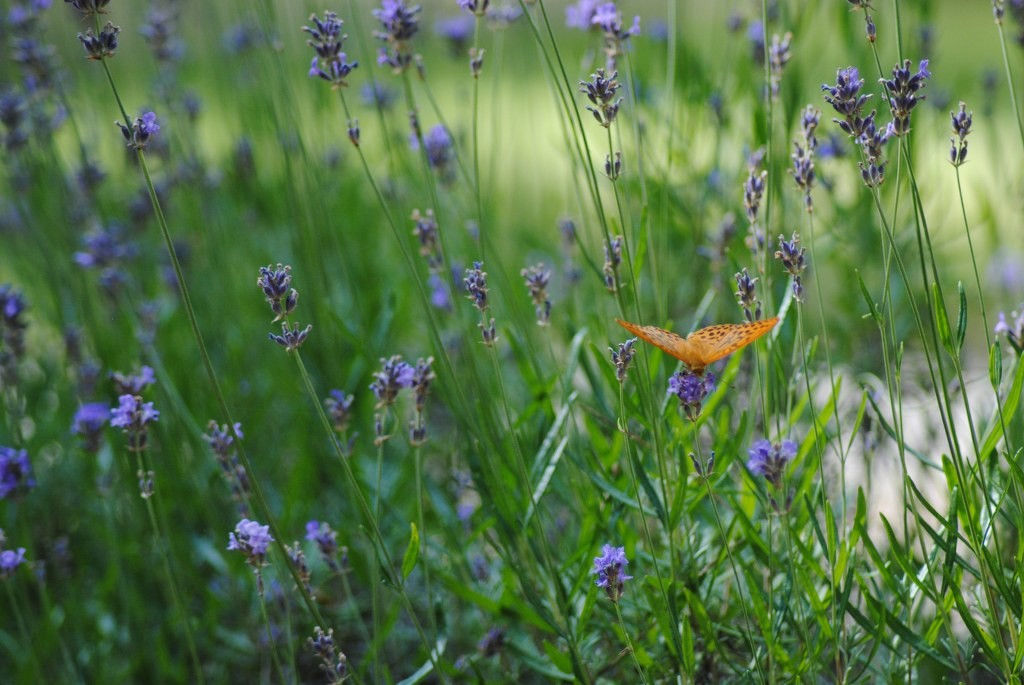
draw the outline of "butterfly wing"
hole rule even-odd
[[[693,352],[692,346],[687,339],[667,330],[652,326],[644,326],[616,319],[616,322],[636,336],[654,345],[693,368],[703,368],[704,364],[700,364]]]
[[[739,324],[723,324],[710,326],[699,330],[688,336],[687,341],[700,361],[702,366],[710,364],[753,342],[771,330],[778,323],[778,317]]]

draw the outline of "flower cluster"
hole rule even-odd
[[[28,454],[26,450],[17,450],[10,447],[0,446],[0,500],[7,499],[19,499],[30,491],[36,484]]]
[[[23,315],[28,306],[22,294],[9,284],[0,284],[0,385],[7,386],[12,386],[16,384],[18,363],[25,354],[25,332],[27,325]]]
[[[894,135],[898,135],[896,126],[892,121],[885,127],[879,128],[875,121],[876,111],[872,110],[868,115],[863,116],[863,108],[870,95],[860,94],[860,90],[864,83],[855,67],[837,70],[837,81],[835,85],[823,84],[821,89],[829,93],[823,97],[843,118],[833,118],[835,123],[861,146],[866,162],[859,162],[862,178],[867,187],[875,187],[883,183],[886,163],[882,158],[884,144]]]
[[[483,657],[491,657],[496,655],[504,648],[506,639],[506,633],[504,629],[499,627],[492,627],[487,632],[477,643],[477,649]]]
[[[441,124],[436,124],[423,137],[423,147],[429,166],[437,171],[443,180],[450,181],[454,175],[452,164],[454,160],[454,142],[447,128]],[[414,129],[410,137],[410,145],[413,150],[420,150],[420,135],[414,123]]]
[[[591,30],[596,25],[593,20],[599,4],[601,4],[602,0],[578,0],[574,4],[570,4],[566,9],[566,24],[569,28],[573,28],[585,31]]]
[[[92,28],[88,28],[84,33],[78,32],[77,36],[84,48],[87,59],[97,61],[113,57],[118,46],[118,36],[121,29],[108,21],[98,36],[94,33]]]
[[[119,405],[110,410],[110,426],[121,428],[129,437],[129,443],[127,450],[135,452],[140,452],[146,449],[148,444],[148,424],[158,421],[160,412],[155,410],[152,402],[143,402],[142,397],[138,395],[128,394],[122,394],[119,398]]]
[[[160,131],[160,127],[156,120],[156,116],[154,112],[150,111],[137,118],[128,126],[119,121],[115,123],[120,129],[127,142],[127,146],[136,150],[141,150],[145,149],[150,139]]]
[[[759,209],[766,187],[767,171],[761,168],[763,157],[760,150],[748,160],[748,176],[743,186],[743,198],[748,224],[748,235],[745,240],[748,247],[755,256],[765,247],[765,237],[758,220]]]
[[[794,151],[791,156],[792,164],[790,171],[799,189],[803,192],[806,212],[813,212],[812,190],[815,178],[815,169],[814,158],[817,147],[816,130],[820,117],[820,111],[809,104],[802,112],[801,121],[801,129],[803,141],[794,141]]]
[[[580,81],[580,92],[585,93],[594,107],[586,106],[601,126],[608,128],[615,119],[622,101],[622,97],[616,98],[616,94],[621,85],[617,80],[618,72],[612,72],[610,77],[607,77],[605,69],[599,68],[592,75],[590,81]]]
[[[634,346],[638,338],[632,338],[618,345],[618,349],[610,348],[612,361],[616,368],[616,378],[620,384],[624,382],[626,374],[635,354]]]
[[[333,637],[333,628],[325,633],[318,625],[315,629],[315,638],[308,638],[308,645],[316,654],[320,661],[320,667],[325,673],[328,678],[328,685],[340,685],[348,678],[347,659],[344,653],[337,649]]]
[[[482,270],[483,262],[475,261],[472,269],[467,269],[463,281],[470,300],[473,301],[475,307],[481,312],[486,312],[489,306],[488,300],[487,273]]]
[[[892,78],[880,80],[886,91],[889,104],[893,117],[892,127],[894,135],[901,136],[910,131],[910,113],[924,97],[918,93],[925,87],[927,80],[931,75],[927,68],[929,61],[925,59],[920,61],[918,71],[913,74],[911,70],[911,62],[908,58],[902,65],[897,64],[892,71]]]
[[[298,292],[291,286],[291,266],[283,266],[279,263],[276,267],[270,266],[259,268],[259,276],[257,280],[257,286],[261,288],[268,304],[275,315],[274,322],[279,321],[289,316],[294,310],[297,304]],[[282,321],[282,334],[268,333],[269,339],[284,347],[288,352],[295,350],[304,343],[312,329],[312,325],[307,325],[303,330],[297,322],[289,328],[287,321]]]
[[[105,9],[110,0],[64,0],[65,4],[70,4],[73,8],[81,12],[86,16],[105,13]]]
[[[265,562],[265,557],[269,550],[269,546],[274,540],[269,531],[269,525],[261,525],[257,522],[244,517],[236,526],[234,532],[229,533],[229,541],[228,550],[237,550],[245,554],[247,562],[258,570]]]
[[[546,326],[549,322],[552,304],[547,294],[547,290],[552,272],[541,263],[521,270],[521,276],[525,279],[525,283],[534,306],[538,325]]]
[[[26,548],[8,549],[2,549],[5,538],[4,532],[0,529],[0,580],[6,580],[12,576],[20,565],[26,562],[25,558]]]
[[[625,582],[633,577],[626,574],[625,568],[629,563],[625,555],[624,547],[615,547],[607,544],[602,547],[602,554],[594,559],[594,567],[590,573],[597,576],[596,583],[598,587],[604,588],[611,602],[617,603],[623,594]]]
[[[382,370],[373,374],[375,381],[369,386],[378,401],[377,407],[384,407],[393,405],[401,389],[412,387],[415,371],[414,367],[403,361],[401,355],[395,355],[388,359],[381,358]]]
[[[616,236],[605,243],[604,248],[604,256],[605,258],[603,267],[604,281],[606,289],[611,292],[616,292],[619,286],[618,271],[622,261],[623,236]]]
[[[306,525],[306,534],[305,539],[315,543],[324,561],[334,573],[340,573],[342,569],[338,559],[339,551],[337,540],[337,534],[328,523],[315,520],[309,520]]]
[[[754,443],[748,452],[749,456],[747,467],[753,473],[763,477],[775,487],[780,487],[785,470],[786,465],[795,458],[798,448],[797,444],[790,440],[785,440],[780,443],[772,443],[768,440],[763,439]]]
[[[675,373],[669,378],[667,394],[676,396],[680,402],[680,407],[686,417],[692,421],[696,421],[702,410],[703,402],[711,392],[715,390],[716,379],[714,375],[710,373],[699,374],[687,369]]]
[[[105,292],[112,295],[118,292],[128,281],[128,277],[123,268],[124,263],[134,258],[137,253],[136,247],[125,239],[121,227],[115,223],[108,227],[91,231],[83,236],[82,241],[84,250],[73,253],[73,261],[84,269],[95,269],[99,271],[99,282]]]
[[[750,322],[760,319],[762,314],[761,303],[756,294],[756,286],[759,279],[755,277],[753,278],[749,275],[748,270],[744,267],[741,272],[734,274],[738,289],[735,294],[740,305],[743,309],[746,320]]]
[[[774,34],[769,49],[770,81],[771,96],[776,99],[779,94],[782,75],[785,66],[791,58],[790,48],[792,39],[792,34],[788,32],[780,38],[778,34]]]
[[[413,230],[413,234],[419,243],[419,252],[426,260],[428,265],[432,270],[438,268],[442,262],[439,246],[439,228],[432,209],[428,209],[422,214],[418,209],[414,209],[412,213],[411,218],[415,225]]]
[[[207,432],[202,436],[209,446],[222,470],[223,475],[229,486],[233,499],[237,504],[241,513],[246,516],[248,512],[247,500],[250,493],[250,486],[248,474],[237,458],[235,447],[235,435],[240,439],[244,437],[242,431],[240,423],[235,422],[233,432],[226,424],[218,425],[216,421],[211,420],[207,426]]]
[[[487,12],[490,2],[489,0],[456,0],[459,7],[479,17],[484,16]]]
[[[1011,317],[1012,321],[1008,322],[1004,312],[1000,312],[998,316],[998,321],[994,328],[994,333],[998,335],[1004,335],[1011,346],[1019,355],[1024,355],[1024,303],[1022,303],[1020,310],[1011,312]]]
[[[332,90],[348,86],[345,78],[358,66],[358,62],[348,62],[346,53],[342,52],[342,47],[347,35],[342,33],[343,22],[334,12],[325,11],[322,21],[315,13],[309,17],[314,27],[303,26],[302,30],[310,34],[311,38],[306,43],[317,53],[312,60],[308,74],[311,77],[318,77],[331,84]]]
[[[957,167],[961,165],[965,162],[968,148],[966,137],[971,131],[973,112],[967,113],[965,102],[959,102],[959,110],[957,113],[951,112],[952,129],[955,138],[951,138],[950,160],[953,165]]]
[[[785,241],[784,236],[779,235],[779,248],[775,253],[775,258],[780,260],[784,268],[793,277],[793,291],[794,299],[798,302],[802,302],[803,290],[801,276],[806,267],[805,258],[806,248],[800,247],[799,235],[794,232],[789,242]]]
[[[426,401],[430,386],[436,377],[432,369],[433,357],[425,359],[420,358],[413,370],[412,378],[410,383],[415,399],[415,418],[410,424],[410,442],[414,445],[422,444],[426,439],[425,409]]]
[[[138,395],[142,393],[144,389],[156,382],[155,374],[153,369],[146,365],[140,367],[139,371],[133,374],[127,374],[120,372],[112,372],[110,376],[113,381],[115,386],[116,394],[121,395],[127,394]]]
[[[347,430],[351,417],[351,408],[355,398],[353,395],[346,395],[343,391],[336,389],[332,389],[327,397],[324,401],[325,408],[336,432],[343,433]]]
[[[384,42],[386,47],[380,48],[377,61],[379,65],[391,67],[397,73],[404,71],[412,61],[412,55],[408,43],[419,29],[419,20],[417,16],[421,9],[420,5],[406,6],[405,0],[382,0],[381,7],[372,11],[373,16],[381,23],[381,30],[374,32],[375,37]]]
[[[606,57],[606,70],[615,71],[618,59],[624,52],[626,41],[633,36],[640,35],[640,16],[634,16],[632,24],[627,29],[623,23],[621,13],[613,2],[604,2],[595,8],[590,20],[591,24],[598,27],[603,31],[605,44],[604,49]]]

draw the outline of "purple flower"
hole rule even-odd
[[[604,588],[612,602],[618,602],[623,593],[625,581],[633,578],[625,573],[625,568],[628,563],[623,547],[614,547],[605,543],[602,549],[602,554],[594,559],[594,567],[591,572],[592,575],[597,575],[596,586]]]
[[[282,322],[282,333],[279,335],[272,333],[268,333],[268,338],[283,347],[288,352],[298,349],[306,340],[312,329],[312,325],[307,325],[303,330],[298,323],[294,323],[290,329],[287,322]]]
[[[297,305],[298,294],[296,290],[290,287],[292,279],[290,266],[283,266],[279,263],[275,266],[259,267],[259,276],[257,280],[257,284],[263,292],[268,303],[275,315],[275,322],[290,315]]]
[[[552,305],[546,291],[550,281],[551,271],[541,263],[520,271],[535,307],[537,325],[546,326],[549,322]]]
[[[99,402],[83,404],[76,412],[73,420],[72,433],[81,437],[84,442],[83,449],[89,452],[98,451],[100,438],[104,427],[110,417],[110,409],[105,403]]]
[[[19,548],[16,550],[6,550],[0,551],[0,578],[5,580],[11,577],[14,573],[18,566],[25,562],[25,548]]]
[[[573,28],[587,31],[592,29],[595,25],[593,18],[599,4],[601,0],[578,0],[575,4],[569,5],[566,9],[566,24],[569,28]]]
[[[120,372],[115,372],[111,374],[118,395],[140,395],[146,387],[156,382],[155,374],[153,369],[147,365],[143,365],[136,374],[127,375]]]
[[[155,136],[159,132],[161,128],[157,122],[155,113],[151,111],[143,114],[141,118],[136,118],[130,127],[120,122],[115,122],[120,129],[127,142],[128,147],[138,150],[144,150],[151,137]]]
[[[618,349],[610,348],[612,360],[616,368],[616,376],[621,385],[624,381],[629,367],[635,353],[634,346],[638,338],[632,338],[618,345]]]
[[[753,278],[749,275],[748,270],[744,267],[741,272],[734,274],[738,289],[735,294],[740,305],[743,308],[746,319],[750,322],[761,319],[761,304],[756,295],[756,285],[759,279],[755,277]]]
[[[580,92],[585,93],[594,107],[586,106],[601,126],[608,128],[615,119],[622,101],[622,97],[615,98],[616,93],[621,86],[617,80],[617,72],[613,72],[610,77],[606,77],[606,71],[600,68],[593,73],[590,81],[580,81]]]
[[[622,260],[623,236],[616,236],[605,243],[604,248],[604,253],[605,259],[603,267],[604,280],[606,289],[612,292],[616,292],[618,288],[618,269]]]
[[[24,333],[27,327],[23,315],[28,306],[24,296],[10,284],[0,284],[0,350],[4,350],[0,357],[0,376],[10,367],[13,374],[13,365],[25,354]]]
[[[785,440],[780,443],[772,443],[768,440],[763,439],[754,443],[748,452],[750,458],[746,465],[752,473],[763,477],[775,487],[780,487],[786,465],[795,458],[798,448],[797,444],[790,440]]]
[[[321,78],[331,84],[333,89],[347,86],[346,77],[358,66],[358,62],[348,63],[346,53],[342,52],[342,45],[347,36],[341,32],[344,22],[340,20],[334,12],[325,11],[323,21],[314,14],[309,18],[314,27],[303,26],[302,30],[310,34],[311,38],[306,43],[315,49],[316,55],[312,60],[308,76]]]
[[[110,422],[111,426],[122,428],[130,437],[130,443],[128,447],[129,451],[143,451],[147,445],[148,424],[157,421],[159,417],[159,411],[155,410],[152,402],[143,403],[139,395],[124,394],[119,397],[119,406],[110,410]]]
[[[269,525],[261,525],[257,522],[244,518],[236,526],[235,531],[229,534],[229,541],[228,550],[237,550],[243,552],[247,558],[247,562],[257,568],[262,566],[270,544],[275,539],[269,534]]]
[[[337,534],[328,523],[311,520],[306,525],[306,534],[305,539],[315,543],[324,560],[333,571],[337,572],[341,570],[337,557],[338,553]]]
[[[892,78],[880,80],[886,90],[889,104],[893,117],[893,129],[894,135],[901,136],[910,130],[909,121],[910,114],[917,104],[924,99],[924,95],[918,95],[919,91],[924,88],[931,74],[928,70],[928,59],[921,60],[917,73],[911,73],[911,62],[908,58],[902,65],[897,64],[892,71]]]
[[[950,112],[953,132],[956,138],[951,138],[951,143],[950,160],[954,166],[960,166],[966,160],[967,150],[967,142],[966,138],[971,131],[973,116],[973,112],[967,113],[965,102],[959,102],[959,113]]]
[[[414,368],[402,360],[401,355],[395,355],[388,359],[381,359],[382,370],[374,374],[374,381],[370,387],[378,401],[378,406],[390,406],[394,403],[401,389],[412,387],[416,372]]]
[[[464,284],[468,293],[468,299],[472,300],[476,308],[483,313],[489,308],[488,298],[487,273],[482,271],[483,263],[478,261],[474,262],[473,269],[467,269],[465,273]]]
[[[428,279],[427,284],[430,289],[430,300],[432,305],[439,309],[447,311],[451,309],[451,302],[448,291],[442,278],[437,274],[433,272]]]
[[[96,14],[105,13],[105,8],[110,0],[64,0],[65,3],[70,5],[87,16]]]
[[[406,6],[404,0],[382,0],[381,7],[372,11],[373,16],[381,23],[381,30],[374,32],[375,37],[384,42],[386,46],[379,49],[377,64],[390,66],[396,73],[400,73],[411,63],[412,55],[407,43],[418,32],[418,15],[421,9],[420,5]]]
[[[505,630],[499,627],[491,627],[482,639],[478,642],[477,647],[478,651],[485,657],[491,657],[499,653],[505,645]]]
[[[0,500],[19,498],[35,487],[36,483],[32,473],[32,469],[26,449],[18,450],[8,447],[0,446]]]
[[[445,175],[450,171],[449,165],[453,157],[453,139],[446,128],[441,123],[431,128],[429,132],[422,138],[429,165]],[[413,150],[419,150],[419,138],[413,133],[410,138],[410,145]]]
[[[715,388],[716,378],[710,372],[699,375],[688,369],[683,371],[677,372],[670,377],[668,385],[668,394],[677,396],[680,402],[680,406],[686,416],[692,421],[696,421],[702,409],[702,403]]]
[[[324,401],[325,409],[331,418],[335,430],[339,432],[343,432],[347,429],[351,416],[351,407],[355,398],[351,395],[347,395],[342,391],[337,389],[333,389],[329,392],[329,396]]]
[[[108,21],[98,36],[94,33],[92,28],[87,28],[85,32],[76,34],[82,44],[88,59],[98,61],[113,57],[118,46],[118,35],[121,29]]]
[[[436,34],[447,41],[453,56],[460,56],[464,54],[473,36],[476,21],[470,16],[461,14],[455,16],[439,18],[434,25],[434,30]]]

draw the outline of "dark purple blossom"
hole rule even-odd
[[[445,282],[438,274],[432,273],[428,278],[427,284],[430,289],[430,301],[433,306],[439,309],[447,311],[452,309],[451,300]]]
[[[954,166],[960,166],[965,162],[968,148],[966,138],[971,131],[973,116],[973,112],[967,113],[965,102],[959,102],[959,109],[958,113],[950,112],[953,132],[955,138],[951,138],[950,160]]]
[[[522,270],[521,275],[524,279],[532,301],[535,307],[536,320],[538,325],[545,326],[549,323],[552,304],[547,294],[547,290],[552,272],[541,263]]]
[[[412,55],[408,43],[418,30],[418,15],[421,9],[420,5],[407,6],[404,0],[382,0],[381,7],[372,11],[373,16],[380,22],[381,30],[374,32],[375,37],[384,42],[386,46],[379,49],[378,64],[390,66],[397,74],[408,67],[412,60]]]
[[[246,518],[241,520],[236,526],[235,531],[229,534],[229,541],[228,550],[239,550],[247,556],[247,562],[257,568],[263,565],[270,543],[275,540],[270,534],[268,525],[261,525],[257,522]]]
[[[610,348],[612,361],[616,368],[616,376],[619,383],[623,383],[626,377],[626,374],[635,354],[634,346],[638,338],[632,338],[618,345],[618,349]]]
[[[325,11],[323,21],[314,14],[309,17],[314,27],[303,26],[302,30],[310,34],[311,38],[306,43],[316,51],[308,73],[309,77],[318,77],[330,83],[335,90],[348,85],[344,79],[358,66],[358,62],[348,62],[346,53],[341,50],[347,35],[342,33],[343,23],[334,12]]]
[[[611,77],[606,77],[605,69],[599,68],[592,75],[590,81],[580,81],[580,92],[585,93],[594,107],[586,106],[601,126],[608,128],[615,119],[622,101],[622,97],[616,98],[616,93],[621,86],[617,79],[617,72],[612,72]]]
[[[746,465],[752,473],[763,477],[774,486],[778,488],[781,484],[786,465],[795,458],[798,448],[797,444],[790,440],[785,440],[780,443],[772,443],[768,440],[763,439],[754,443],[748,452],[750,458]]]
[[[744,267],[741,272],[736,273],[735,277],[738,289],[735,294],[748,322],[759,320],[762,314],[761,303],[757,297],[756,290],[756,286],[759,279],[750,277],[748,270]]]
[[[336,389],[332,389],[324,402],[325,408],[332,421],[332,425],[337,432],[344,432],[348,427],[351,417],[351,408],[355,398],[353,395],[346,395],[343,391]]]
[[[448,43],[452,56],[461,56],[465,54],[468,47],[473,38],[475,23],[473,17],[463,14],[440,18],[434,22],[434,32]]]
[[[23,316],[29,305],[23,295],[10,284],[0,284],[0,380],[7,376],[11,377],[5,384],[13,384],[16,364],[25,355],[25,331],[28,325]]]
[[[596,586],[604,588],[611,601],[617,603],[623,594],[625,582],[633,578],[625,573],[625,568],[629,563],[625,555],[624,547],[615,547],[607,544],[602,547],[602,554],[594,559],[594,567],[590,573],[597,576]]]
[[[676,373],[670,376],[667,393],[676,396],[680,402],[680,407],[686,416],[692,421],[696,421],[701,413],[703,402],[710,393],[714,391],[716,380],[715,376],[708,372],[699,374],[687,369]]]
[[[28,493],[36,484],[27,450],[18,450],[0,445],[0,500],[7,499],[17,499]]]
[[[377,407],[393,405],[398,396],[399,392],[403,389],[412,387],[416,372],[416,369],[403,360],[400,355],[395,355],[388,359],[381,358],[382,370],[374,374],[374,382],[369,386],[378,401]]]
[[[118,36],[121,29],[108,21],[98,35],[94,33],[92,28],[87,28],[84,33],[78,32],[77,36],[84,48],[87,59],[97,61],[113,57],[118,46]]]
[[[482,271],[483,263],[476,261],[471,269],[467,269],[463,280],[466,290],[469,294],[468,297],[479,311],[486,312],[489,306],[488,299],[487,273]]]
[[[119,405],[110,410],[110,426],[122,428],[125,433],[129,435],[130,441],[127,449],[131,451],[143,451],[147,445],[148,424],[158,420],[160,412],[155,410],[152,402],[143,402],[139,395],[124,394],[119,397]]]
[[[491,627],[477,645],[478,651],[485,657],[492,657],[499,653],[505,645],[505,630],[499,627]]]
[[[842,118],[834,120],[846,134],[857,139],[865,129],[866,120],[874,118],[874,111],[866,119],[862,115],[864,107],[871,95],[859,93],[865,81],[860,77],[858,69],[852,66],[837,71],[836,85],[823,84],[820,89],[828,93],[824,98]]]
[[[120,129],[127,142],[128,147],[138,150],[145,149],[150,139],[160,131],[160,127],[156,120],[156,116],[154,112],[150,111],[145,113],[140,117],[135,119],[131,126],[127,126],[120,122],[115,122]]]
[[[288,316],[292,313],[297,305],[298,294],[296,290],[290,287],[292,279],[291,274],[291,267],[277,264],[276,268],[272,266],[260,267],[257,284],[262,290],[268,303],[275,315],[275,322]]]
[[[282,322],[282,333],[279,335],[272,333],[268,333],[268,338],[272,341],[283,347],[287,352],[291,352],[299,348],[306,340],[312,329],[312,325],[307,325],[303,330],[298,323],[294,323],[290,329],[286,322]]]
[[[929,61],[925,59],[920,61],[918,71],[913,74],[911,70],[911,61],[907,58],[902,66],[898,64],[892,69],[892,79],[882,79],[881,82],[885,87],[889,105],[893,116],[893,135],[902,136],[910,130],[909,120],[911,112],[925,96],[918,94],[924,87],[931,74],[927,69]]]
[[[307,638],[307,643],[320,660],[320,668],[326,674],[331,685],[337,685],[344,682],[349,676],[347,668],[347,657],[336,646],[333,636],[333,628],[325,633],[319,625],[315,629],[315,638]]]
[[[105,8],[109,3],[110,0],[64,0],[65,4],[69,4],[74,8],[78,10],[87,16],[106,12]]]
[[[306,525],[306,534],[305,539],[315,543],[325,563],[335,572],[340,572],[342,568],[338,559],[339,548],[337,541],[337,534],[328,523],[314,520],[310,520]]]
[[[786,270],[793,278],[793,289],[794,299],[798,302],[803,302],[802,273],[806,267],[805,258],[806,248],[800,247],[799,234],[794,232],[790,241],[786,241],[781,234],[778,239],[779,248],[775,253],[775,258],[780,260]]]
[[[622,261],[623,236],[616,236],[604,244],[604,255],[605,259],[603,267],[604,280],[606,289],[612,292],[616,292],[619,286],[618,275],[618,269]]]

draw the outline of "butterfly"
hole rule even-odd
[[[652,326],[643,326],[616,319],[618,323],[633,334],[654,345],[685,363],[696,374],[703,374],[705,367],[718,360],[753,342],[771,330],[778,323],[778,316],[773,318],[738,324],[724,324],[714,325],[695,331],[685,338],[673,332]]]

